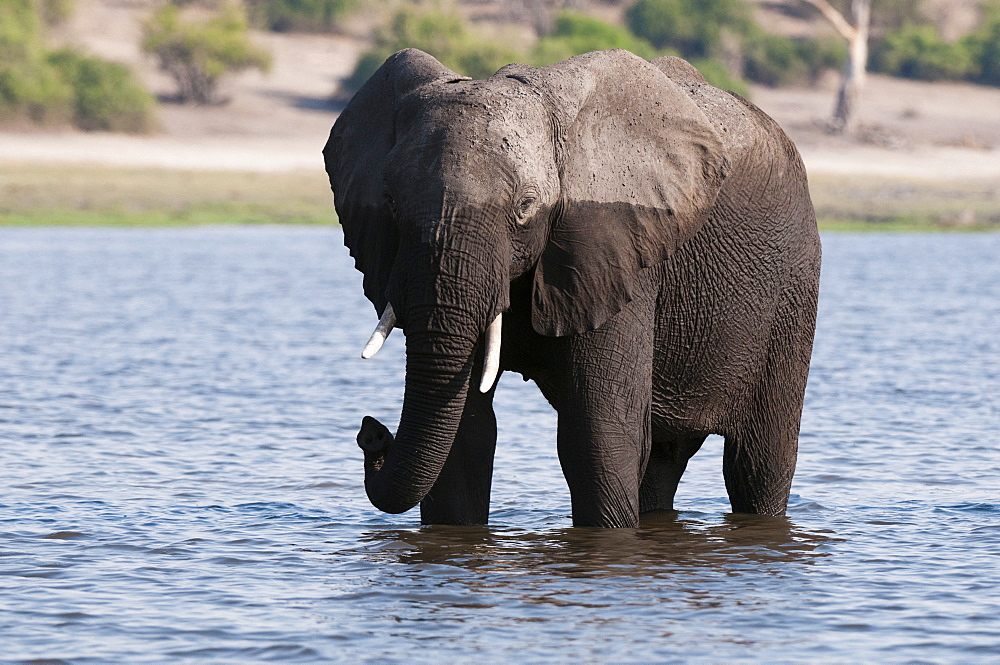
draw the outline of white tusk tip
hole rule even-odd
[[[369,359],[377,353],[392,330],[396,322],[396,318],[390,302],[386,307],[380,320],[366,345],[363,350],[361,356],[364,359]]]
[[[481,393],[487,393],[493,386],[498,376],[499,372],[501,345],[502,314],[498,314],[494,320],[487,329],[485,335],[485,350],[483,368],[483,372],[479,389]]]
[[[375,333],[363,349],[361,356],[364,359],[369,359],[375,355],[380,349],[385,341],[386,337],[379,333]]]

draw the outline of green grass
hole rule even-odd
[[[37,226],[183,226],[215,224],[336,224],[336,217],[326,176],[320,169],[275,173],[171,170],[167,169],[43,164],[0,165],[0,225]],[[853,176],[813,175],[809,182],[821,229],[831,231],[937,231],[1000,230],[1000,183],[989,181],[945,182]]]
[[[130,227],[171,227],[246,224],[334,224],[337,217],[328,215],[326,219],[314,214],[291,214],[264,207],[255,209],[221,206],[216,209],[193,207],[177,211],[149,210],[145,211],[107,210],[59,210],[0,213],[0,226],[67,226],[90,227],[107,226]]]
[[[967,231],[1000,230],[1000,182],[991,180],[945,181],[846,175],[812,175],[810,179],[810,188],[821,229],[835,231]]]
[[[952,233],[993,231],[1000,230],[1000,226],[980,224],[953,226],[901,219],[883,222],[867,222],[844,220],[819,220],[819,229],[824,232],[909,232],[932,233]]]
[[[0,225],[129,226],[184,226],[214,224],[257,224],[262,223],[335,224],[337,220],[326,175],[320,170],[271,173],[198,171],[96,166],[92,165],[0,165]]]

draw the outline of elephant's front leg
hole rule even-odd
[[[432,489],[420,503],[421,521],[425,524],[478,525],[488,523],[490,496],[497,433],[497,425],[492,403],[496,386],[485,394],[478,390],[479,377],[478,372],[474,372],[457,435],[446,462]]]
[[[639,489],[651,447],[650,418],[652,379],[652,353],[651,304],[636,300],[601,329],[568,339],[568,373],[565,392],[559,402],[558,449],[560,461],[571,492],[574,526],[638,527]]]

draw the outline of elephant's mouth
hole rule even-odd
[[[487,329],[485,333],[485,353],[479,390],[483,393],[488,392],[493,386],[499,372],[500,352],[502,341],[502,313],[499,313]],[[361,354],[363,359],[370,359],[379,351],[396,324],[397,319],[391,303],[388,302],[381,318]],[[359,446],[364,429],[359,433]]]
[[[365,485],[369,498],[375,506],[386,512],[399,513],[408,510],[424,499],[440,475],[457,435],[468,395],[474,391],[472,384],[477,380],[480,393],[490,393],[499,374],[502,316],[498,314],[476,341],[475,335],[441,333],[436,330],[425,330],[412,321],[424,322],[437,316],[437,305],[431,304],[418,311],[418,317],[407,311],[406,346],[406,386],[398,430],[395,436],[379,421],[369,415],[364,418],[356,440],[364,453]],[[379,349],[398,321],[392,307],[388,303],[380,321],[364,349],[361,357],[370,359]],[[482,375],[477,377],[476,367],[477,345],[482,347]]]

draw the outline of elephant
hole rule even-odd
[[[375,508],[402,514],[418,504],[424,524],[487,524],[497,431],[493,400],[498,374],[508,370],[535,382],[558,415],[556,450],[570,493],[574,526],[637,527],[641,512],[673,510],[675,492],[689,459],[711,433],[724,436],[723,475],[733,513],[784,515],[796,461],[802,408],[815,327],[821,248],[804,166],[794,144],[771,118],[741,96],[713,87],[690,64],[674,56],[647,61],[623,49],[586,53],[543,68],[511,63],[482,81],[460,76],[423,51],[408,48],[390,56],[353,97],[334,124],[322,153],[346,244],[363,278],[363,290],[381,319],[362,355],[370,358],[390,331],[400,327],[405,335],[405,388],[397,434],[366,416],[356,439],[363,451],[366,493]]]

